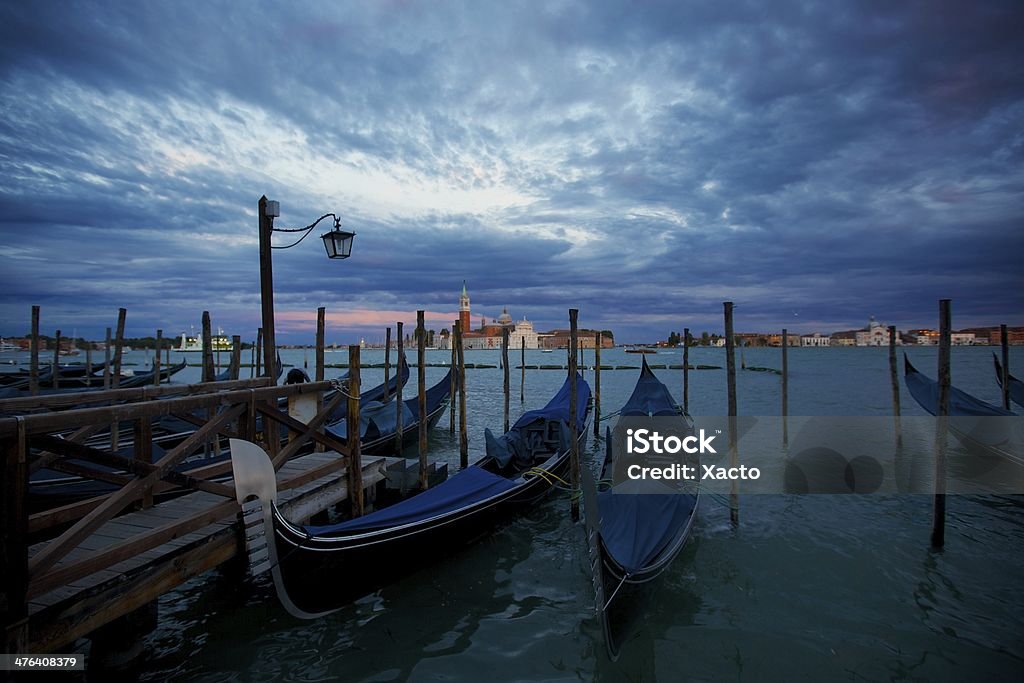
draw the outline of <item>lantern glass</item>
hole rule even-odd
[[[323,240],[328,257],[332,259],[341,259],[348,258],[351,253],[352,243],[355,233],[344,231],[337,228],[329,232],[325,233],[321,236]]]

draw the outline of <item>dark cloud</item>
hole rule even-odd
[[[314,5],[7,3],[0,9],[0,266],[7,282],[0,300],[0,332],[23,333],[31,303],[44,305],[44,322],[98,336],[124,305],[134,334],[185,329],[207,308],[227,329],[251,336],[259,317],[255,205],[261,192],[282,202],[280,225],[298,226],[334,210],[358,233],[354,257],[340,264],[323,259],[314,235],[299,248],[275,253],[275,292],[278,311],[365,310],[454,312],[463,278],[469,283],[475,310],[493,316],[505,305],[545,327],[563,326],[567,307],[579,307],[583,323],[614,328],[622,339],[651,339],[683,327],[720,329],[721,300],[734,299],[741,327],[844,328],[871,315],[906,326],[933,324],[936,298],[955,298],[958,324],[1017,322],[1024,308],[1019,253],[1023,253],[1024,121],[1024,11],[1014,2],[720,3],[386,3]]]

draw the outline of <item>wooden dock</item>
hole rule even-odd
[[[190,579],[238,556],[245,557],[238,521],[239,504],[202,490],[166,501],[144,510],[128,513],[105,523],[53,566],[51,583],[59,583],[61,570],[85,564],[105,564],[104,558],[128,556],[102,569],[54,588],[30,597],[27,652],[56,652],[114,619],[134,611]],[[278,472],[279,504],[292,520],[299,522],[348,499],[348,488],[345,469],[338,466],[344,458],[335,451],[306,455],[285,463]],[[396,458],[372,457],[363,461],[363,482],[367,488],[385,480],[388,467]],[[159,534],[163,529],[171,538],[159,546],[136,554],[128,554],[133,539],[144,533]],[[213,520],[196,530],[178,535],[173,529],[182,519]],[[43,542],[29,547],[30,559],[51,542]]]
[[[337,386],[328,381],[269,387],[269,379],[248,380],[91,392],[0,403],[0,413],[16,408],[26,414],[0,419],[0,488],[2,492],[0,566],[4,579],[0,605],[7,653],[39,653],[68,651],[76,640],[153,607],[158,597],[196,576],[246,554],[233,482],[210,478],[230,471],[228,462],[188,469],[186,459],[207,448],[220,449],[228,436],[263,443],[277,471],[279,502],[293,521],[304,521],[349,499],[349,491],[362,491],[370,503],[378,485],[404,484],[410,475],[409,462],[395,458],[357,456],[358,472],[348,472],[349,447],[323,430],[321,425],[344,398],[343,390],[326,402],[320,397]],[[118,491],[31,516],[26,505],[30,473],[44,467],[80,476],[103,475],[94,465],[121,466]],[[196,430],[153,457],[152,427],[161,416],[176,416],[194,424]],[[129,459],[88,439],[104,428],[119,424],[131,428],[133,456]],[[313,395],[320,408],[305,424],[278,408],[278,400]],[[154,504],[153,494],[175,486],[182,495]],[[30,544],[30,533],[56,537]],[[314,444],[322,444],[324,451],[300,456]],[[278,440],[285,427],[291,436],[285,443]]]

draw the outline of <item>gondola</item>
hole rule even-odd
[[[248,547],[255,574],[270,568],[279,597],[289,613],[301,618],[319,617],[352,599],[411,571],[418,561],[434,558],[478,539],[517,512],[528,509],[566,477],[571,450],[570,421],[570,379],[544,408],[525,413],[507,433],[497,438],[485,431],[486,456],[438,485],[395,504],[340,523],[323,526],[303,526],[289,522],[277,508],[274,471],[265,452],[250,442],[232,439],[231,446],[237,498],[242,505],[251,539],[254,527],[264,527]],[[586,444],[590,389],[577,372],[578,403],[575,417],[579,443]]]
[[[1000,457],[1019,465],[1024,465],[1024,453],[1020,453],[1021,437],[1014,432],[1019,426],[1018,421],[994,420],[990,418],[1015,417],[1015,413],[981,400],[951,385],[949,391],[949,430],[971,454],[989,457]],[[905,368],[905,382],[911,395],[920,406],[931,415],[938,415],[939,393],[939,383],[918,371],[904,354]]]
[[[397,422],[397,411],[393,400],[386,403],[373,402],[361,405],[360,416],[360,434],[361,452],[372,455],[381,454],[392,454],[395,442]],[[451,398],[452,371],[450,369],[441,381],[426,389],[426,403],[427,429],[433,428],[439,420]],[[418,396],[403,401],[402,422],[403,445],[413,444],[419,428],[419,413]],[[348,431],[347,410],[331,416],[324,430],[347,444]]]
[[[120,486],[115,483],[86,478],[50,469],[44,468],[32,474],[29,484],[29,508],[35,512],[71,503],[117,490]],[[153,423],[153,459],[157,460],[168,450],[174,447],[195,432],[197,428],[194,424],[179,417],[171,415],[158,418]],[[399,382],[405,383],[410,375],[408,364],[403,364],[402,371],[389,379],[386,393],[384,382],[361,393],[361,406],[379,405],[381,397],[394,395]],[[187,474],[193,470],[226,461],[231,456],[226,448],[209,451],[201,450],[178,465],[175,470]],[[125,434],[117,454],[131,459],[134,447],[132,434]],[[89,439],[85,445],[104,450],[109,448],[109,433]],[[92,463],[87,463],[90,468],[115,476],[125,476],[124,470]],[[331,416],[335,419],[343,419],[348,401],[343,401],[339,404],[346,407]],[[176,488],[165,492],[162,497],[178,496],[185,490]],[[281,433],[282,443],[288,440],[288,429],[282,425]],[[257,432],[261,429],[262,420],[257,419]],[[286,401],[280,409],[288,410]],[[387,404],[394,410],[393,402]],[[325,398],[329,400],[333,392]]]
[[[1024,382],[1016,378],[1012,375],[1008,375],[1008,379],[1009,393],[1011,401],[1024,408]],[[993,353],[997,382],[1002,390],[1003,368],[997,356]]]
[[[659,577],[683,548],[691,534],[699,500],[699,488],[695,484],[672,486],[666,482],[625,480],[612,484],[613,473],[626,462],[626,454],[615,452],[611,433],[608,429],[606,454],[601,471],[602,489],[598,488],[590,471],[583,467],[582,477],[588,541],[596,600],[596,610],[601,623],[609,656],[613,661],[617,659],[623,645],[639,628],[643,614]],[[631,396],[621,410],[619,419],[655,418],[672,419],[678,432],[693,433],[692,421],[675,402],[667,388],[654,374],[644,359],[640,375]]]

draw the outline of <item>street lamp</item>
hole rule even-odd
[[[350,256],[354,233],[340,230],[340,219],[333,213],[325,214],[306,227],[293,229],[277,228],[273,227],[273,219],[280,216],[279,202],[267,200],[263,195],[258,204],[260,256],[260,272],[264,357],[264,371],[267,376],[274,376],[276,360],[276,350],[274,326],[273,289],[273,280],[271,250],[290,248],[300,243],[320,222],[329,217],[334,220],[333,229],[321,235],[328,257],[332,259],[344,259]],[[290,244],[281,246],[274,246],[271,241],[273,232],[294,233],[303,233],[298,239]]]

